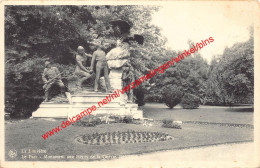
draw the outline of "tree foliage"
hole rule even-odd
[[[253,34],[247,42],[237,43],[230,48],[225,48],[223,55],[217,58],[214,58],[211,64],[209,79],[207,83],[207,95],[208,101],[217,104],[222,104],[245,103],[253,103],[254,83],[254,49]]]
[[[146,97],[147,100],[161,102],[163,98],[162,95],[162,91],[168,86],[172,85],[176,88],[179,88],[182,92],[187,93],[193,94],[197,96],[202,100],[206,97],[206,82],[208,78],[208,72],[209,66],[207,62],[203,59],[199,52],[195,54],[184,59],[170,67],[162,74],[156,76],[150,80],[151,85],[150,92]],[[166,62],[167,62],[173,58],[178,56],[178,52],[168,50],[166,57],[161,61],[161,65]]]
[[[196,96],[192,94],[186,93],[185,93],[180,103],[183,108],[186,109],[193,109],[198,108],[200,104],[200,100],[199,97]]]
[[[201,56],[199,52],[197,52],[172,66],[173,67],[168,68],[164,74],[158,75],[150,80],[150,85],[149,94],[146,95],[146,100],[151,101],[162,102],[163,98],[161,93],[166,86],[173,85],[177,88],[178,86],[183,93],[194,95],[199,97],[201,103],[216,105],[230,105],[236,103],[253,103],[254,85],[254,44],[252,30],[249,41],[234,44],[232,47],[225,49],[223,54],[213,58],[209,65]],[[178,52],[168,50],[166,53],[166,58],[161,60],[161,65],[169,60],[173,57],[178,57]],[[194,44],[190,41],[189,41],[190,48]]]

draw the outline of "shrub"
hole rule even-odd
[[[174,123],[172,119],[165,119],[161,122],[163,122],[162,127],[171,128],[181,129],[181,125],[180,125],[176,123]]]
[[[134,120],[132,116],[124,116],[116,115],[112,115],[108,117],[110,118],[108,119],[114,120],[111,122],[116,123],[134,123]]]
[[[137,102],[138,106],[143,106],[145,103],[144,98],[146,90],[141,86],[138,87],[136,87],[133,92],[133,93],[136,99],[135,102],[136,104]]]
[[[186,93],[183,97],[181,101],[181,106],[185,109],[194,109],[199,107],[200,101],[199,97],[196,97],[198,96],[192,94]]]
[[[157,93],[153,94],[154,93],[149,93],[145,95],[145,100],[144,98],[145,102],[152,102],[163,103],[162,95]]]
[[[133,122],[133,118],[130,116],[125,116],[123,119],[123,123],[132,123]]]
[[[170,86],[165,86],[167,87],[163,90],[162,94],[164,103],[171,109],[175,106],[181,102],[181,100],[183,93],[180,89],[181,88],[176,87],[172,85],[168,85]]]
[[[41,78],[41,74],[44,68],[44,59],[38,58],[36,59],[29,59],[23,62],[16,64],[11,63],[6,64],[5,81],[5,111],[9,113],[11,118],[25,117],[29,117],[34,110],[36,110],[43,99],[44,92],[42,88]]]
[[[86,116],[78,121],[74,124],[80,126],[93,127],[97,125],[103,124],[107,124],[107,120],[109,120],[109,123],[134,123],[134,118],[133,120],[132,116],[128,116],[112,115],[109,116],[101,114],[97,114],[99,115],[94,115]]]
[[[105,121],[102,121],[98,116],[90,115],[91,116],[87,116],[79,120],[75,123],[75,125],[82,126],[93,127],[100,124],[105,123]]]

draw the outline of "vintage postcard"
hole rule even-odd
[[[19,167],[148,167],[156,168],[177,167],[260,167],[259,134],[259,78],[259,34],[260,18],[259,1],[45,1],[5,1],[0,2],[1,31],[0,66],[1,110],[0,167],[6,168]]]

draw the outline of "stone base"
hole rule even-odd
[[[68,103],[47,103],[43,102],[36,111],[32,113],[32,117],[35,118],[67,118],[70,108],[71,105]]]
[[[88,91],[90,90],[83,90],[79,92],[81,93],[75,92],[75,93],[71,95],[71,104],[68,102],[60,103],[56,101],[54,102],[43,102],[35,112],[33,112],[32,117],[35,118],[40,118],[44,117],[49,118],[64,118],[73,117],[85,110],[95,105],[98,109],[91,114],[92,115],[102,114],[113,115],[120,115],[124,116],[129,115],[136,119],[144,118],[143,117],[143,113],[140,109],[139,111],[137,104],[132,103],[128,103],[123,105],[121,103],[121,99],[116,98],[110,102],[99,107],[98,102],[102,101],[108,94],[107,93]],[[120,97],[122,96],[121,94]]]
[[[32,117],[35,118],[64,118],[73,117],[80,113],[81,112],[92,106],[93,104],[78,105],[74,104],[62,104],[52,103],[54,104],[46,103],[42,103],[39,108],[39,109],[32,113]],[[136,119],[137,119],[143,118],[143,112],[142,110],[138,110],[138,107],[129,107],[133,104],[126,104],[126,106],[110,105],[108,105],[101,107],[92,113],[91,115],[103,114],[112,115],[120,115],[124,116],[127,115],[131,116]]]
[[[120,69],[113,69],[111,70],[109,75],[111,87],[113,92],[114,91],[118,89],[121,89],[122,91],[122,78],[121,80],[122,74],[122,68],[118,68]],[[121,94],[119,98],[119,100],[121,103],[122,104],[126,104],[127,99],[127,95],[125,94]]]

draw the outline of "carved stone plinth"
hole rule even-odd
[[[119,98],[116,98],[110,102],[99,107],[98,103],[110,95],[108,93],[96,92],[95,92],[90,89],[91,90],[81,90],[72,94],[71,95],[71,103],[63,101],[63,102],[52,101],[50,102],[43,102],[35,112],[33,112],[32,117],[35,118],[41,117],[54,118],[66,118],[75,116],[88,108],[92,107],[94,105],[99,108],[90,115],[94,115],[101,114],[114,115],[131,116],[134,118],[138,119],[143,118],[143,113],[140,109],[139,111],[137,105],[132,103],[129,103],[122,105],[120,97],[124,96],[121,93]]]
[[[112,87],[112,91],[117,91],[117,89],[121,89],[121,91],[123,87],[122,84],[122,78],[121,80],[122,74],[122,68],[118,68],[120,69],[113,69],[111,70],[109,75],[111,87]],[[119,99],[120,99],[121,105],[127,104],[126,103],[127,99],[127,95],[126,94],[122,94]]]

